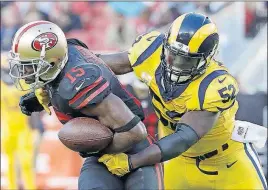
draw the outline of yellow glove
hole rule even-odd
[[[106,154],[99,158],[98,161],[101,162],[106,165],[106,166],[111,173],[116,175],[120,177],[125,175],[126,174],[130,172],[129,159],[128,155],[124,153],[121,153],[117,154]]]
[[[35,94],[39,102],[44,108],[45,111],[50,115],[51,115],[51,112],[48,105],[49,105],[50,101],[50,99],[47,91],[41,88],[35,90]]]

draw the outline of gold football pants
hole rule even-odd
[[[19,189],[18,186],[17,176],[21,176],[23,183],[24,189],[36,189],[35,179],[34,164],[34,144],[33,139],[34,132],[28,126],[24,127],[20,126],[15,127],[9,126],[3,126],[6,127],[2,132],[4,133],[2,140],[3,152],[6,154],[8,163],[7,172],[8,185],[8,189]],[[20,175],[18,175],[17,161],[19,166]]]
[[[230,141],[217,149],[217,151],[210,152],[207,157],[211,158],[198,157],[200,158],[194,158],[186,157],[182,155],[164,163],[164,179],[165,189],[169,190],[170,189],[224,189],[267,189],[267,183],[265,178],[256,152],[252,144],[244,144],[229,140]],[[166,127],[160,122],[159,123],[158,131],[159,139],[171,133],[171,130]]]

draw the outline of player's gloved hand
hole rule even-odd
[[[116,175],[120,177],[123,176],[131,171],[132,169],[129,159],[129,157],[127,154],[123,153],[118,153],[120,154],[106,154],[99,158],[98,161],[101,162],[106,165],[106,166],[111,173]]]
[[[35,95],[37,98],[39,102],[43,107],[48,114],[51,115],[51,112],[49,108],[50,100],[49,96],[47,91],[41,88],[35,90]]]
[[[43,106],[39,103],[37,98],[34,93],[35,92],[31,92],[29,93],[28,93],[24,95],[20,98],[20,102],[19,105],[21,109],[22,113],[28,116],[29,116],[33,113],[31,112],[39,112],[44,110]]]

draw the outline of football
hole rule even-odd
[[[63,126],[58,133],[58,136],[61,142],[68,148],[74,151],[79,152],[95,152],[99,151],[103,149],[111,142],[113,138],[113,134],[111,130],[105,126],[103,125],[98,121],[94,119],[83,117],[78,117],[80,118],[75,118],[71,120],[65,124]]]

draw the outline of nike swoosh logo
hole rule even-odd
[[[78,92],[83,85],[85,81],[85,78],[80,85],[75,88]]]
[[[222,80],[218,79],[219,84],[220,83],[223,83],[226,78],[227,77],[223,78]]]
[[[236,160],[236,161],[230,164],[225,165],[228,167],[226,168],[230,168],[239,160]]]

